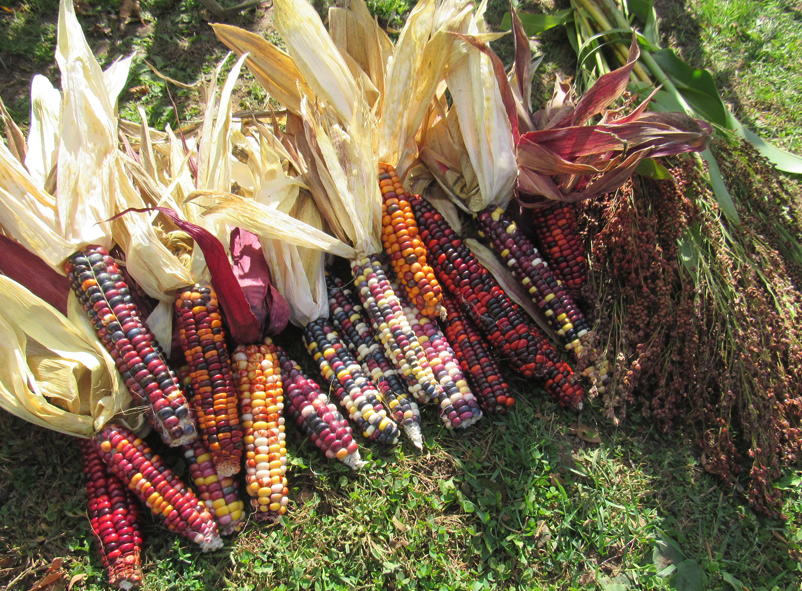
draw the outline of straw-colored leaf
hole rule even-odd
[[[239,55],[248,54],[245,63],[251,72],[270,95],[292,112],[300,113],[301,89],[306,89],[311,95],[311,91],[291,56],[267,41],[261,36],[239,28],[223,24],[212,24],[216,36],[230,49]]]
[[[274,25],[280,34],[303,77],[318,97],[336,111],[340,123],[350,122],[354,115],[354,100],[359,92],[355,79],[342,56],[326,30],[316,10],[305,0],[274,0]]]
[[[115,60],[103,73],[108,95],[111,101],[115,106],[115,116],[116,114],[116,104],[119,96],[125,88],[130,72],[131,65],[134,55],[128,56],[130,57]]]
[[[45,181],[56,163],[61,100],[61,93],[55,89],[47,78],[41,75],[35,75],[32,81],[31,88],[31,122],[27,139],[28,149],[25,161],[25,165],[33,180],[39,187],[44,187]]]
[[[480,195],[468,204],[471,210],[480,211],[492,204],[504,207],[512,196],[517,172],[513,137],[508,118],[489,57],[470,44],[461,42],[451,57],[446,78],[453,101],[453,107],[457,112],[465,148],[468,153],[480,187]],[[460,32],[485,40],[475,18],[471,18]]]
[[[114,103],[109,94],[104,75],[85,39],[75,13],[72,0],[61,0],[59,15],[56,58],[61,73],[63,100],[60,121],[57,178],[58,197],[57,202],[57,218],[59,234],[77,247],[90,244],[111,248],[111,228],[107,220],[112,217],[117,187],[115,164],[117,149],[117,126]]]
[[[131,398],[118,373],[114,362],[94,336],[91,340],[70,320],[20,285],[6,277],[0,275],[0,290],[4,303],[0,313],[0,406],[17,416],[38,425],[66,434],[88,437],[115,415],[129,407]]]
[[[267,238],[285,241],[288,244],[321,250],[346,258],[354,258],[355,254],[354,249],[341,241],[328,234],[301,222],[284,213],[254,201],[231,194],[218,194],[205,191],[204,196],[210,201],[214,201],[215,205],[205,209],[203,216],[214,217],[257,234],[261,238]]]

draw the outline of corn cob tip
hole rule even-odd
[[[119,589],[125,591],[129,591],[132,589],[138,588],[140,586],[140,582],[136,581],[128,580],[119,580],[111,586],[115,586]]]
[[[404,425],[404,430],[407,436],[414,445],[421,451],[423,450],[423,438],[421,429],[419,424],[413,423]]]
[[[215,458],[213,459],[219,478],[226,478],[231,477],[237,474],[241,471],[241,457],[224,457],[222,458]]]
[[[356,471],[360,470],[361,468],[365,466],[365,462],[361,458],[359,451],[355,451],[341,459],[342,462],[353,470]]]

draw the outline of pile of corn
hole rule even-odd
[[[218,95],[216,71],[204,124],[190,138],[118,121],[109,85],[84,41],[70,0],[61,0],[60,64],[85,63],[87,68],[64,68],[64,94],[35,82],[33,104],[59,94],[63,112],[34,108],[27,145],[0,146],[0,222],[4,235],[40,259],[42,270],[66,275],[93,334],[75,326],[105,364],[113,404],[75,406],[73,426],[58,427],[82,438],[91,522],[112,586],[128,589],[139,584],[143,505],[168,528],[213,552],[246,524],[249,504],[256,521],[280,520],[291,511],[285,422],[288,418],[330,459],[361,469],[360,445],[399,445],[404,434],[420,450],[427,422],[465,430],[489,413],[514,412],[515,400],[506,383],[507,368],[533,379],[555,402],[580,410],[592,393],[606,391],[610,364],[595,348],[593,331],[576,298],[588,274],[570,206],[537,209],[533,233],[527,236],[511,197],[541,183],[545,194],[586,190],[593,175],[615,172],[614,164],[596,159],[567,181],[516,159],[516,145],[535,145],[536,120],[525,103],[520,121],[511,100],[528,103],[528,88],[511,89],[505,77],[496,76],[482,16],[468,0],[446,3],[420,0],[394,45],[359,0],[331,11],[329,32],[306,0],[275,0],[275,23],[288,49],[288,54],[253,34],[226,25],[214,28],[221,40],[241,56]],[[287,110],[286,120],[231,120],[231,89],[244,65]],[[181,448],[189,468],[185,485],[120,412],[131,406],[141,410],[166,446]],[[478,234],[496,252],[496,262],[485,266],[470,247],[460,223],[460,210],[472,214]],[[289,357],[291,338],[281,331],[289,320],[300,328],[309,360]],[[592,129],[588,121],[603,110],[578,117],[582,102],[554,128]],[[96,117],[102,130],[72,129],[67,112],[74,102],[83,118]],[[24,392],[2,405],[41,425],[43,413],[27,410]],[[61,133],[97,134],[82,138],[96,150],[59,148]],[[58,308],[61,300],[31,281],[29,301]],[[549,140],[537,136],[543,150],[560,151],[559,132]],[[356,39],[343,34],[346,22],[367,34]],[[326,253],[348,260],[326,267]],[[107,76],[127,74],[128,59]],[[613,123],[605,122],[605,138],[618,132]],[[77,100],[78,88],[96,100]],[[455,99],[451,107],[444,98],[447,87]],[[673,153],[698,149],[690,142]]]

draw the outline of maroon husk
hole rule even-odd
[[[71,290],[69,278],[57,272],[43,261],[20,244],[5,236],[0,235],[0,272],[22,285],[66,316],[68,296]]]

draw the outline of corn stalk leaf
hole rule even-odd
[[[553,14],[536,14],[522,13],[518,15],[522,25],[527,35],[532,36],[538,35],[552,28],[569,23],[573,16],[573,9],[564,9],[558,11]],[[513,23],[510,13],[508,12],[503,15],[499,28],[501,31],[510,31],[513,27]]]

